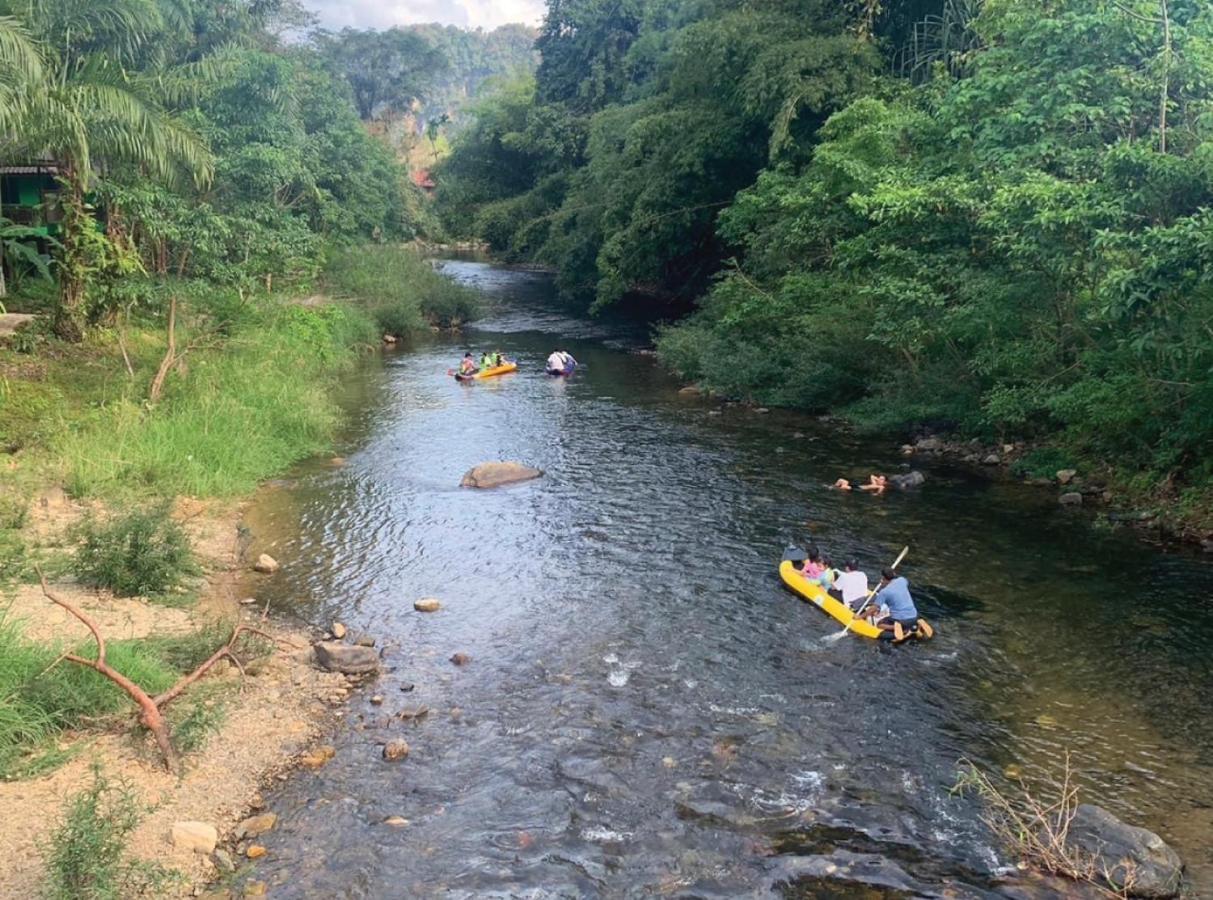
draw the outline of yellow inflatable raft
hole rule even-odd
[[[832,597],[818,584],[807,580],[795,567],[791,561],[785,560],[780,564],[780,574],[785,584],[804,599],[822,609],[844,626],[853,623],[850,632],[872,639],[881,639],[892,634],[883,631],[864,619],[856,620],[852,611],[842,602]]]
[[[516,371],[518,367],[517,363],[513,362],[508,362],[498,366],[486,369],[480,370],[470,375],[455,374],[456,379],[462,381],[477,380],[506,374]]]

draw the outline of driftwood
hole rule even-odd
[[[89,616],[51,591],[41,570],[37,569],[43,594],[52,602],[65,610],[88,628],[97,647],[97,660],[91,660],[72,653],[65,653],[59,658],[92,669],[125,692],[139,708],[139,722],[151,732],[161,753],[166,769],[175,774],[180,773],[180,759],[172,743],[170,731],[162,710],[220,661],[226,658],[232,662],[243,675],[245,668],[233,649],[243,634],[255,634],[274,642],[273,636],[259,629],[243,624],[238,624],[227,641],[192,672],[184,676],[168,690],[153,697],[125,675],[109,666],[106,660],[106,642],[100,628]]]

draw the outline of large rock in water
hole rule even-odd
[[[377,671],[379,664],[379,654],[371,647],[345,644],[335,641],[325,641],[313,645],[317,663],[323,668],[329,671],[355,675],[368,674]]]
[[[493,488],[509,484],[531,480],[542,476],[543,471],[515,462],[487,462],[476,466],[465,474],[461,482],[462,487]]]
[[[911,490],[920,486],[925,482],[925,475],[921,472],[916,470],[912,470],[908,472],[896,474],[888,477],[888,483],[899,491]]]
[[[1082,804],[1077,809],[1068,831],[1067,844],[1095,857],[1097,868],[1114,891],[1127,891],[1129,896],[1147,898],[1170,898],[1179,895],[1183,865],[1177,854],[1156,834],[1146,829],[1126,824],[1099,806]]]

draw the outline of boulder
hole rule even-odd
[[[467,654],[461,652],[457,652],[450,657],[450,662],[457,666],[464,666],[471,662],[471,657]]]
[[[1060,504],[1068,506],[1080,506],[1083,502],[1083,495],[1075,491],[1060,494],[1059,500]]]
[[[353,639],[356,646],[367,648],[374,648],[376,641],[374,637],[365,633],[360,633]]]
[[[379,666],[379,657],[374,649],[355,645],[349,645],[334,641],[327,641],[314,644],[314,651],[317,663],[327,671],[358,675],[368,674],[377,671]]]
[[[900,490],[911,490],[920,486],[926,481],[925,476],[921,471],[914,470],[904,473],[900,473],[889,476],[887,480],[889,485],[895,489]]]
[[[476,466],[467,472],[461,480],[461,486],[485,489],[531,480],[542,476],[543,471],[515,462],[487,462]]]
[[[678,393],[684,396],[701,396],[703,392],[701,388],[697,385],[689,385],[680,389]]]
[[[273,829],[277,822],[278,817],[275,813],[269,812],[247,818],[238,825],[234,832],[234,839],[238,841],[248,838],[259,836]]]
[[[1067,846],[1095,857],[1097,869],[1111,890],[1142,898],[1169,898],[1177,896],[1180,890],[1183,864],[1177,854],[1156,834],[1144,828],[1128,825],[1101,807],[1082,803],[1077,809],[1067,834]]]
[[[385,745],[382,752],[383,759],[390,761],[399,761],[405,759],[409,754],[410,748],[407,742],[401,739],[397,739],[390,742]]]
[[[983,465],[997,465],[1001,464],[1001,457],[996,453],[988,453],[982,460]]]
[[[916,450],[924,452],[939,452],[942,448],[942,442],[939,438],[930,437],[921,439],[916,443]]]
[[[1065,469],[1056,471],[1056,480],[1062,485],[1067,485],[1074,479],[1077,474],[1077,471],[1073,469]]]
[[[183,821],[172,824],[170,832],[170,839],[175,847],[182,850],[187,850],[202,854],[209,855],[214,852],[218,841],[218,832],[215,826],[208,823],[193,821]]]
[[[414,610],[421,612],[433,612],[438,611],[441,607],[440,602],[434,598],[424,598],[414,602]]]
[[[265,574],[272,574],[279,570],[280,564],[272,557],[267,554],[261,554],[258,558],[253,567],[254,571]]]

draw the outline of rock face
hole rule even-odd
[[[273,829],[276,824],[278,818],[275,813],[270,812],[251,817],[244,820],[238,825],[234,833],[235,840],[239,840],[259,836]]]
[[[377,652],[372,648],[345,644],[333,641],[315,643],[314,650],[317,663],[327,671],[358,675],[373,673],[379,669],[379,658]]]
[[[485,489],[531,480],[542,476],[542,471],[516,462],[488,462],[476,466],[465,474],[461,482],[461,486]]]
[[[438,611],[441,607],[440,602],[434,598],[424,598],[414,602],[414,610],[421,612],[433,612]]]
[[[1068,834],[1068,845],[1096,857],[1099,870],[1105,873],[1105,880],[1114,891],[1127,891],[1130,896],[1146,898],[1170,898],[1179,895],[1183,864],[1177,854],[1156,834],[1146,829],[1126,824],[1101,807],[1082,803],[1077,809]]]
[[[173,845],[178,848],[208,855],[214,852],[218,839],[217,829],[212,824],[193,821],[186,821],[173,824],[170,834]]]
[[[257,560],[253,567],[254,571],[265,574],[272,574],[279,570],[280,564],[272,557],[267,554],[261,554]]]
[[[926,479],[922,472],[915,470],[909,472],[897,474],[888,477],[888,483],[897,490],[911,490],[920,486],[924,483]]]

